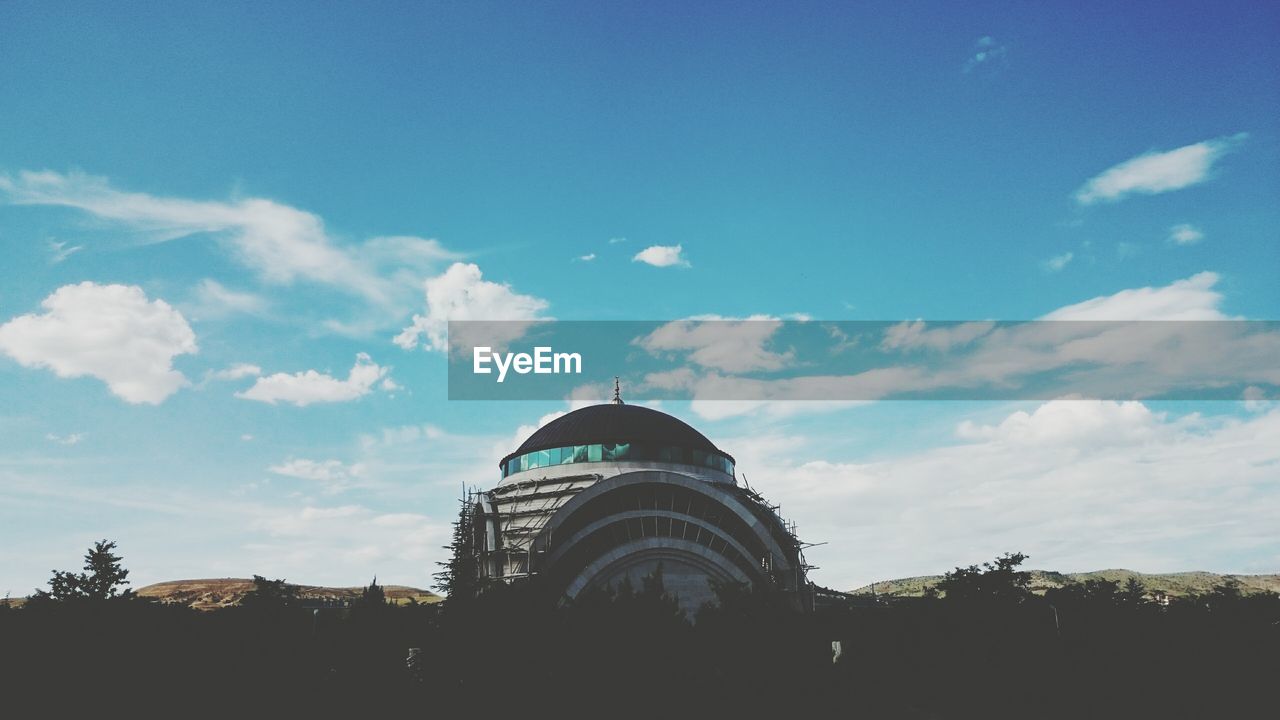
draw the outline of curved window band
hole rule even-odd
[[[589,462],[605,462],[626,460],[639,461],[653,461],[693,465],[710,468],[734,476],[734,464],[726,456],[702,450],[693,450],[675,446],[655,446],[636,443],[601,443],[603,444],[580,445],[535,451],[511,458],[501,467],[502,477],[527,470],[556,465]]]

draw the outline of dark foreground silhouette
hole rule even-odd
[[[127,575],[105,541],[89,552],[85,573],[55,575],[59,582],[18,608],[0,607],[0,688],[7,717],[33,712],[60,717],[87,711],[99,716],[281,715],[285,717],[357,715],[405,710],[417,715],[497,717],[519,713],[537,717],[746,717],[991,718],[1183,718],[1276,716],[1275,681],[1280,675],[1280,596],[1242,594],[1232,585],[1160,606],[1146,599],[1141,588],[1100,581],[1070,586],[1041,597],[1029,593],[1019,554],[948,573],[937,596],[883,603],[832,596],[820,611],[801,615],[740,586],[718,586],[719,603],[687,619],[663,590],[660,573],[641,584],[594,592],[567,606],[542,596],[536,583],[496,587],[434,605],[390,605],[375,583],[348,609],[303,608],[286,583],[260,578],[242,606],[207,612],[142,600],[120,590]]]

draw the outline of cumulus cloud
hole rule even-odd
[[[1089,180],[1075,194],[1075,200],[1082,205],[1118,201],[1132,194],[1157,194],[1186,188],[1207,181],[1215,163],[1247,138],[1246,132],[1208,140],[1163,152],[1152,151],[1115,165]]]
[[[648,247],[636,254],[633,258],[633,262],[640,262],[657,267],[691,267],[691,265],[683,255],[682,245],[678,244],[673,246],[666,246],[656,245]]]
[[[1183,223],[1172,226],[1169,232],[1168,241],[1174,244],[1183,246],[1195,244],[1203,240],[1204,235],[1201,230],[1190,224]]]
[[[236,393],[236,397],[268,403],[287,402],[301,407],[316,403],[347,402],[370,394],[375,384],[387,376],[389,370],[374,363],[369,355],[360,352],[354,365],[345,380],[312,370],[292,374],[280,373],[258,378],[254,385],[245,391]]]
[[[171,366],[175,356],[197,353],[196,336],[181,313],[160,299],[150,300],[139,286],[107,285],[84,282],[61,287],[41,302],[44,313],[21,315],[0,326],[0,350],[25,367],[49,369],[61,378],[93,377],[105,382],[112,393],[129,403],[159,404],[189,382],[185,376]]]
[[[484,280],[479,266],[469,263],[455,263],[442,274],[425,280],[426,315],[413,315],[412,323],[393,339],[397,345],[407,350],[423,345],[424,349],[444,352],[448,348],[448,321],[507,321],[487,325],[476,330],[485,334],[482,344],[501,347],[521,337],[532,322],[518,322],[546,319],[543,314],[549,305],[545,299],[518,293],[508,284]],[[481,338],[455,338],[459,346],[479,343]]]
[[[78,173],[37,172],[23,171],[14,176],[0,175],[0,193],[14,204],[71,207],[139,232],[155,243],[206,233],[223,238],[238,261],[255,271],[264,281],[283,285],[302,279],[349,291],[379,304],[390,304],[405,290],[406,268],[422,269],[456,257],[434,240],[399,236],[372,239],[355,249],[336,244],[317,215],[271,200],[259,198],[211,201],[166,197],[118,190],[104,178]]]

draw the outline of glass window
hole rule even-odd
[[[560,465],[563,454],[561,448],[554,448],[546,451],[548,458],[548,465]]]
[[[705,465],[707,458],[707,452],[700,450],[692,450],[692,464],[697,465]]]
[[[560,460],[560,464],[568,464],[574,462],[574,447],[566,447],[560,449],[561,455]]]
[[[579,445],[574,447],[573,457],[572,462],[576,463],[588,461],[588,446],[584,445]]]
[[[602,461],[602,446],[599,444],[595,444],[588,446],[588,454],[589,462],[598,462]]]

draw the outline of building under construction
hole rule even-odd
[[[540,428],[500,462],[501,481],[492,491],[473,493],[469,507],[472,547],[480,583],[513,582],[533,576],[568,600],[590,587],[615,586],[626,579],[638,589],[643,578],[661,569],[664,586],[688,612],[715,598],[711,581],[747,583],[754,589],[779,593],[798,609],[811,609],[813,597],[800,544],[792,527],[758,494],[737,479],[734,459],[687,423],[651,408],[624,404],[616,392],[613,402],[578,409]]]

